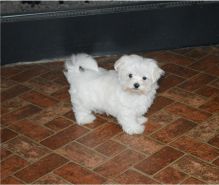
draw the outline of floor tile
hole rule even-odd
[[[217,65],[215,66],[213,66],[206,71],[208,74],[215,75],[217,78],[219,75],[219,66]]]
[[[167,51],[163,51],[162,50],[158,51],[151,51],[141,52],[140,55],[144,57],[149,58],[157,59],[159,56],[160,55],[166,52]]]
[[[80,126],[76,125],[73,125],[55,134],[50,137],[49,137],[40,143],[47,147],[54,150],[80,137],[88,131],[88,130]]]
[[[192,91],[191,92],[200,88],[205,84],[209,83],[215,79],[214,77],[203,73],[201,73],[197,75],[190,79],[186,81],[180,85],[178,86],[181,88],[188,91]]]
[[[202,71],[208,71],[211,67],[215,67],[219,62],[219,60],[218,56],[210,55],[208,55],[197,62],[191,65],[190,67],[197,70]]]
[[[11,125],[10,128],[16,131],[17,132],[21,133],[37,141],[39,141],[51,135],[52,133],[53,132],[49,130],[40,125],[37,124],[31,121],[27,120],[21,120]]]
[[[37,105],[41,107],[49,107],[55,105],[57,102],[57,100],[53,99],[50,97],[44,95],[38,92],[34,91],[30,91],[20,96],[22,97],[22,98],[27,101],[32,103],[33,104]]]
[[[213,164],[219,167],[219,158],[215,160],[214,159]]]
[[[157,184],[157,182],[149,177],[145,176],[141,174],[136,171],[132,170],[128,170],[122,174],[116,178],[115,177],[115,181],[119,184]]]
[[[38,144],[37,144],[30,140],[22,136],[18,136],[20,137],[17,137],[2,145],[6,148],[11,150],[11,151],[29,162],[34,162],[38,160],[43,156],[49,152],[46,148]]]
[[[170,104],[174,102],[171,100],[171,99],[163,97],[164,96],[157,96],[152,105],[149,109],[149,110],[146,114],[146,115],[150,115],[160,110]]]
[[[65,88],[62,88],[59,90],[51,94],[51,96],[59,100],[59,101],[64,100],[69,100],[70,102],[70,96],[68,91],[68,87],[63,87]]]
[[[3,160],[12,154],[11,153],[9,150],[8,150],[4,148],[3,149],[1,145],[0,154],[0,159]]]
[[[90,149],[85,147],[82,145],[75,142],[73,142],[67,145],[62,148],[58,149],[57,152],[62,155],[63,155],[68,158],[74,162],[75,162],[86,167],[87,168],[94,168],[98,166],[99,164],[103,163],[106,159],[106,158],[94,151]]]
[[[185,105],[180,103],[175,103],[171,105],[166,108],[165,110],[171,113],[175,114],[179,116],[182,116],[183,118],[191,120],[195,122],[202,122],[208,119],[211,115],[212,114],[202,111],[199,110]]]
[[[215,147],[219,148],[219,133],[218,135],[209,140],[208,143]]]
[[[13,98],[7,101],[4,101],[1,105],[1,113],[2,115],[6,113],[8,113],[25,106],[29,103],[25,101],[23,101],[20,97],[17,97]]]
[[[39,65],[43,66],[43,67],[48,69],[49,70],[50,69],[55,70],[59,70],[63,71],[64,67],[64,61],[62,60],[57,60],[55,59],[54,61],[46,63],[42,63]]]
[[[152,135],[152,137],[156,139],[165,143],[167,143],[173,140],[174,138],[179,136],[183,134],[191,129],[196,126],[196,124],[190,121],[181,118],[176,121],[168,125],[162,129]]]
[[[177,184],[183,181],[187,176],[186,174],[175,169],[171,167],[168,167],[158,173],[153,177],[155,178],[161,182],[163,183],[170,184]]]
[[[205,183],[204,182],[197,179],[193,177],[190,177],[188,178],[181,183],[184,184],[207,184]]]
[[[203,86],[195,92],[198,94],[206,97],[210,97],[215,96],[219,94],[219,89],[209,86],[203,85]]]
[[[59,103],[55,105],[44,109],[40,112],[39,113],[34,115],[30,117],[30,121],[31,120],[40,124],[44,124],[48,122],[53,120],[54,119],[63,115],[68,112],[71,108],[70,104],[62,101],[60,102]]]
[[[2,180],[1,178],[1,184],[23,184],[23,182],[14,177],[10,176]]]
[[[154,122],[149,118],[145,125],[145,129],[143,134],[145,135],[149,135],[159,129],[161,126],[159,123],[155,122]]]
[[[76,122],[76,120],[74,114],[72,110],[70,110],[70,111],[63,115],[65,117],[75,122]]]
[[[7,124],[12,124],[14,122],[21,120],[25,118],[33,115],[41,111],[42,110],[38,107],[33,105],[27,105],[23,107],[16,110],[3,115],[1,118],[2,124],[9,125]]]
[[[148,155],[152,154],[156,152],[162,148],[164,146],[157,142],[156,142],[144,135],[136,135],[130,136],[126,134],[123,133],[121,134],[115,138],[117,140],[125,145],[126,145],[132,148],[141,152],[143,152]]]
[[[123,151],[123,149],[124,151],[126,147],[125,146],[120,144],[116,142],[111,140],[107,140],[106,142],[98,146],[95,150],[109,157],[117,154]]]
[[[178,65],[172,64],[167,64],[163,66],[162,67],[163,70],[181,77],[185,78],[189,78],[199,73],[189,68],[186,68]]]
[[[214,115],[204,122],[200,124],[196,127],[192,129],[192,130],[188,132],[188,136],[189,135],[196,139],[200,140],[204,142],[206,142],[216,135],[219,129],[219,114],[216,114]]]
[[[25,92],[29,90],[29,88],[23,85],[19,85],[21,84],[13,86],[12,87],[6,90],[1,93],[1,101],[3,102],[7,100],[11,99],[19,95],[20,95]]]
[[[103,164],[95,169],[95,173],[96,172],[108,178],[112,178],[119,175],[121,173],[125,170],[126,170],[131,166],[132,166],[140,161],[144,159],[144,156],[141,154],[131,150],[127,150],[123,152],[116,156],[112,159]]]
[[[135,166],[135,168],[147,174],[152,175],[154,174],[177,159],[183,155],[183,153],[172,148],[167,146],[168,147],[165,147],[160,150],[146,159]]]
[[[3,179],[8,176],[20,169],[24,167],[28,164],[27,161],[26,161],[19,157],[15,155],[12,156],[6,159],[2,162],[1,163],[1,179]]]
[[[215,80],[208,84],[211,86],[216,87],[214,88],[219,88],[219,79],[215,79]]]
[[[106,181],[106,179],[93,172],[82,167],[74,163],[69,163],[67,164],[55,171],[55,175],[56,174],[60,176],[70,182],[74,184],[100,184]]]
[[[121,128],[117,125],[114,123],[108,123],[101,127],[99,127],[91,132],[85,136],[79,139],[78,142],[79,142],[89,147],[94,147],[106,141],[112,137],[117,134],[121,131]]]
[[[195,62],[194,61],[194,60],[187,57],[181,56],[183,55],[179,55],[172,53],[168,52],[164,52],[166,53],[161,53],[163,54],[159,55],[158,56],[156,59],[161,62],[164,61],[170,63],[181,65],[183,66],[187,66]]]
[[[184,81],[184,78],[174,75],[165,75],[164,77],[160,79],[158,85],[159,83],[160,88],[159,86],[158,92],[161,93],[181,83]]]
[[[0,84],[1,90],[2,92],[8,89],[17,84],[17,83],[12,80],[7,79],[1,76],[1,86]]]
[[[194,48],[189,51],[190,52],[185,53],[185,56],[187,56],[194,59],[199,60],[199,59],[204,57],[210,53],[211,52],[211,48],[205,47],[200,47],[198,48]]]
[[[187,92],[181,89],[177,88],[173,88],[169,90],[164,92],[162,95],[173,100],[184,103],[185,104],[195,107],[199,107],[200,106],[207,102],[207,98],[200,96],[194,93]]]
[[[2,67],[1,70],[1,75],[5,77],[6,78],[8,78],[17,74],[22,71],[20,68],[16,68],[11,66],[12,67]]]
[[[210,69],[209,67],[206,71],[208,74],[215,75],[217,78],[219,75],[219,66],[217,65],[213,66],[212,65]]]
[[[19,82],[24,82],[29,80],[39,75],[40,74],[42,74],[46,72],[47,70],[44,68],[40,66],[35,65],[35,66],[28,70],[22,71],[24,72],[19,73],[12,77],[10,78],[12,79]]]
[[[211,161],[215,159],[215,158],[219,156],[219,150],[216,149],[204,143],[202,143],[190,137],[186,136],[183,136],[181,137],[172,143],[170,144],[173,146],[188,153],[190,153],[202,159],[207,161]]]
[[[59,77],[64,75],[62,71],[59,69],[56,70],[52,70],[44,74],[40,75],[40,77],[45,78],[45,79],[53,81],[59,78],[61,78]]]
[[[34,163],[27,167],[16,173],[15,176],[28,183],[30,183],[36,180],[42,176],[55,169],[67,162],[68,161],[64,158],[56,154],[51,154],[47,156]]]
[[[215,97],[215,98],[200,106],[199,108],[210,113],[215,113],[215,112],[219,113],[219,96],[217,97]]]
[[[185,156],[174,164],[174,167],[188,174],[192,175],[192,176],[204,181],[205,182],[215,184],[215,183],[219,183],[219,169],[213,166],[203,162],[190,156]]]
[[[63,117],[58,117],[53,120],[45,124],[45,126],[55,131],[58,131],[63,129],[75,123],[73,123],[73,122]]]
[[[71,184],[60,177],[54,174],[50,173],[50,174],[44,176],[38,180],[33,183],[35,184]]]
[[[163,110],[161,111],[160,111],[156,113],[149,117],[149,122],[152,122],[152,124],[156,124],[157,126],[157,124],[161,126],[163,126],[167,125],[172,122],[178,119],[180,117],[176,115],[171,113],[164,110]],[[147,128],[147,125],[146,126]]]
[[[49,95],[57,91],[61,88],[63,88],[63,86],[57,83],[53,82],[50,81],[41,77],[38,77],[34,78],[24,83],[27,86],[35,90]]]
[[[1,142],[5,142],[17,136],[17,135],[18,134],[13,131],[7,128],[3,129],[1,131]]]

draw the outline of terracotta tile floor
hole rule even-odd
[[[39,183],[43,184],[74,183],[78,184],[137,183],[148,184],[157,183],[179,183],[192,184],[219,183],[219,47],[215,46],[190,48],[156,52],[140,53],[147,57],[157,58],[161,67],[166,71],[166,75],[159,81],[160,85],[158,96],[147,114],[149,118],[144,134],[132,136],[123,133],[114,118],[98,114],[98,119],[92,124],[84,126],[77,126],[71,108],[68,92],[68,86],[62,72],[64,62],[60,61],[45,64],[23,65],[12,67],[3,67],[1,73],[2,77],[1,90],[2,99],[1,104],[1,183]],[[107,57],[98,57],[99,64],[107,68],[112,68],[117,56]]]

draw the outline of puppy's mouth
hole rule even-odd
[[[141,89],[137,88],[126,88],[128,87],[124,88],[124,92],[125,91],[129,93],[142,95],[145,94],[145,91]]]

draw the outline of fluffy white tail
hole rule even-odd
[[[65,64],[65,68],[66,72],[73,72],[78,73],[82,72],[86,70],[89,70],[98,71],[98,66],[96,60],[91,56],[87,54],[82,53],[80,54],[73,54],[70,59],[66,60]]]
[[[75,78],[72,76],[82,73],[87,70],[98,71],[98,66],[96,60],[91,56],[87,54],[82,53],[80,54],[73,54],[69,59],[65,61],[65,67],[64,74],[69,83],[71,83],[71,81]]]

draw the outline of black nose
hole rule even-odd
[[[140,84],[139,86],[139,83],[134,83],[134,86],[136,89],[139,88]]]

